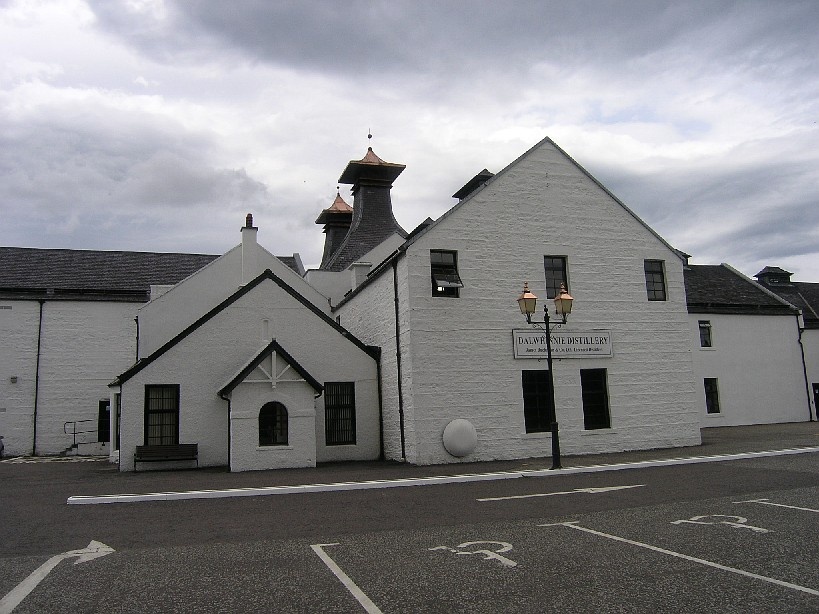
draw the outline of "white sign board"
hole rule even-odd
[[[606,330],[596,330],[588,332],[553,331],[551,335],[552,357],[556,359],[569,358],[612,357],[611,332]],[[542,330],[533,329],[513,330],[514,358],[524,358],[547,359],[546,333]]]

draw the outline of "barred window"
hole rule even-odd
[[[710,321],[700,320],[698,323],[699,328],[700,342],[700,346],[704,348],[711,348],[713,344],[712,339],[712,329]]]
[[[269,402],[262,407],[259,413],[258,423],[259,429],[259,446],[288,445],[288,413],[286,408],[282,403],[276,402]]]
[[[709,414],[716,414],[720,413],[720,408],[718,388],[718,382],[717,378],[704,378],[704,387],[706,406],[706,412]]]
[[[562,285],[568,290],[569,287],[567,278],[566,257],[562,256],[544,256],[544,262],[546,289],[546,297],[549,299],[555,299],[559,294]]]
[[[356,441],[355,394],[354,382],[329,382],[324,385],[325,407],[325,439],[326,445],[354,445]]]
[[[666,291],[664,271],[664,261],[660,260],[644,260],[644,266],[647,296],[649,301],[666,301]]]
[[[166,445],[179,443],[179,405],[180,389],[179,385],[145,385],[145,403],[144,436],[145,445]]]

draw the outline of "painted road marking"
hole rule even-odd
[[[20,583],[0,601],[0,614],[10,614],[62,560],[73,557],[77,557],[75,564],[87,562],[114,552],[114,549],[100,542],[91,541],[86,548],[66,552],[53,556],[34,571]]]
[[[780,507],[785,508],[811,512],[815,513],[819,513],[819,510],[815,509],[782,504],[770,502],[770,500],[766,498],[761,498],[763,499],[759,499],[744,501],[738,501],[734,502],[735,504],[748,503],[757,503],[765,505]]]
[[[580,488],[569,491],[564,491],[540,493],[484,498],[476,499],[480,502],[497,501],[520,499],[565,495],[577,494],[581,493],[594,494],[602,493],[620,490],[636,488],[646,486],[643,484],[637,484],[633,485],[616,486],[604,487],[598,487]]]
[[[656,552],[728,572],[759,580],[819,597],[819,591],[784,581],[757,574],[688,555],[672,551],[636,541],[579,526],[576,520],[567,522],[537,525],[543,527],[564,526],[572,529],[643,548]]]
[[[292,494],[311,492],[321,492],[418,486],[453,483],[510,479],[525,477],[553,477],[585,473],[591,473],[676,465],[728,461],[819,452],[819,447],[807,447],[771,451],[645,461],[625,463],[564,468],[559,470],[529,470],[402,479],[289,486],[182,491],[140,494],[112,494],[68,497],[67,504],[101,504],[193,499]]]
[[[755,532],[762,533],[767,533],[771,532],[770,530],[747,524],[747,519],[743,517],[737,516],[715,514],[713,515],[708,515],[696,516],[686,520],[678,520],[670,522],[675,525],[686,524],[711,525],[722,524],[730,526],[734,528],[741,528],[748,529]],[[724,520],[720,520],[716,522],[702,521],[709,518],[730,518],[734,521]]]
[[[506,542],[494,541],[474,541],[460,544],[453,548],[446,545],[429,548],[428,551],[437,551],[442,550],[450,552],[457,555],[474,555],[478,554],[483,555],[483,560],[495,560],[505,567],[516,567],[518,563],[501,555],[501,553],[512,551],[512,545]],[[495,550],[481,549],[470,551],[459,550],[461,549],[484,544],[499,546],[500,548]]]
[[[371,614],[382,614],[382,612],[353,581],[333,560],[324,550],[324,547],[341,545],[338,543],[313,544],[310,547],[355,598],[361,604],[365,611]]]

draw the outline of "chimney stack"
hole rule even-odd
[[[342,271],[393,234],[406,238],[407,234],[396,221],[393,213],[390,192],[393,182],[405,168],[405,165],[386,162],[377,156],[370,147],[363,159],[350,161],[338,181],[344,184],[352,184],[352,193],[354,197],[351,226],[344,239],[329,258],[323,259],[320,269],[332,271]]]
[[[257,236],[258,228],[253,226],[253,219],[252,214],[248,213],[246,217],[245,226],[241,228],[241,241],[242,273],[241,285],[245,285],[254,279],[257,275],[258,261]]]

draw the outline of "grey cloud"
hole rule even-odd
[[[238,53],[250,61],[260,61],[329,73],[366,75],[414,72],[429,77],[441,68],[449,72],[441,77],[457,80],[461,71],[477,77],[482,70],[517,71],[541,61],[579,68],[590,62],[616,68],[617,72],[643,67],[628,65],[632,60],[658,58],[657,50],[672,49],[681,53],[707,56],[706,69],[728,64],[749,65],[760,71],[794,57],[812,63],[819,47],[811,28],[819,19],[819,5],[813,2],[792,3],[715,1],[706,3],[659,2],[655,0],[600,2],[596,0],[501,3],[417,0],[409,1],[326,0],[313,2],[252,0],[238,3],[203,0],[168,2],[167,16],[159,18],[151,13],[134,13],[119,3],[95,0],[91,3],[102,28],[130,42],[145,54],[161,60],[207,57],[215,62],[224,53]]]

